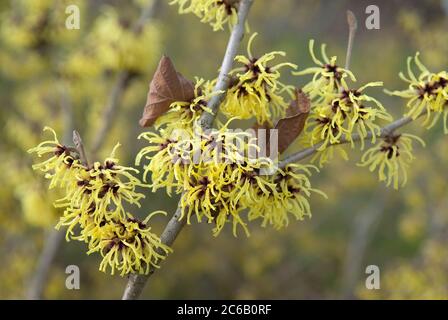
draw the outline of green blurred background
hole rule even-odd
[[[154,15],[134,37],[129,30],[148,1],[21,0],[0,2],[0,173],[0,299],[25,298],[47,237],[60,214],[50,203],[59,196],[56,191],[47,191],[47,182],[31,169],[32,160],[25,151],[43,139],[42,128],[49,125],[62,137],[75,128],[83,135],[88,154],[98,131],[104,122],[109,97],[118,75],[125,70],[130,76],[111,127],[97,153],[97,160],[107,156],[116,142],[122,142],[119,154],[123,164],[133,165],[135,155],[143,144],[135,138],[142,130],[137,124],[146,100],[147,88],[160,56],[164,53],[171,57],[177,69],[187,77],[215,78],[224,53],[229,31],[215,32],[192,15],[178,15],[176,7],[163,0],[155,8]],[[234,238],[227,228],[215,239],[208,225],[193,224],[184,229],[174,245],[174,252],[150,280],[144,292],[143,298],[274,299],[345,298],[374,299],[379,298],[448,298],[447,208],[448,142],[439,126],[429,132],[412,123],[405,131],[419,135],[428,143],[426,148],[418,148],[407,186],[397,191],[379,184],[374,175],[355,165],[361,154],[352,151],[350,161],[335,159],[312,179],[314,186],[328,194],[328,201],[316,196],[311,199],[313,218],[302,221],[292,222],[286,230],[277,231],[252,225],[251,236]],[[351,68],[360,83],[382,80],[388,89],[400,89],[404,87],[397,74],[405,68],[407,57],[420,50],[424,64],[434,71],[446,70],[448,59],[448,2],[441,0],[373,1],[337,0],[256,0],[249,18],[250,32],[258,32],[254,51],[259,54],[280,49],[287,52],[286,60],[298,64],[300,69],[313,65],[307,49],[310,38],[328,44],[328,52],[344,61],[347,36],[346,9],[352,10],[358,18],[359,27],[355,42]],[[85,243],[61,241],[42,296],[48,299],[120,299],[127,279],[98,272],[100,256],[86,256]],[[148,192],[137,215],[143,216],[154,210],[174,211],[178,198],[169,198],[163,191],[154,194]],[[378,89],[369,91],[382,102],[394,116],[399,117],[404,111],[404,101],[386,95]],[[79,265],[81,272],[81,290],[67,290],[65,286],[65,267],[71,264]],[[381,269],[381,290],[365,289],[365,268],[372,263]],[[75,3],[81,10],[81,29],[67,31],[65,7]],[[372,3],[380,7],[380,30],[367,30],[365,8]],[[161,232],[168,218],[154,217],[154,231]],[[285,75],[284,82],[300,86],[304,80]]]

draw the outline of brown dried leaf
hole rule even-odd
[[[306,95],[301,89],[296,89],[296,99],[291,102],[288,109],[286,111],[286,117],[279,120],[276,125],[274,129],[278,129],[278,149],[279,153],[284,152],[296,138],[300,135],[304,128],[307,117],[308,117],[311,105],[309,98]]]
[[[158,117],[165,113],[173,102],[178,101],[189,101],[194,98],[194,86],[192,82],[185,78],[178,72],[176,70],[170,58],[164,55],[161,59],[152,80],[149,85],[149,90],[146,103],[142,117],[138,123],[143,127],[148,127],[152,125]]]

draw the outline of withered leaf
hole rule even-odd
[[[276,125],[274,129],[278,129],[278,149],[279,153],[284,152],[296,138],[300,135],[304,128],[307,117],[308,117],[311,105],[309,98],[307,96],[301,89],[297,88],[295,92],[296,98],[292,101],[286,111],[286,117],[279,120]]]
[[[138,123],[143,127],[148,127],[152,125],[158,117],[165,113],[173,102],[178,101],[189,101],[194,98],[194,84],[177,72],[170,58],[164,55],[161,59],[152,80],[149,85],[149,90],[142,117]]]

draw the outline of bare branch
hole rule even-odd
[[[347,11],[347,20],[349,28],[349,35],[347,49],[346,58],[345,69],[349,69],[351,60],[351,58],[353,47],[354,40],[357,28],[357,21],[356,17],[352,11],[348,10]]]
[[[221,67],[217,82],[213,92],[221,92],[212,98],[207,105],[212,111],[212,113],[204,112],[199,121],[199,125],[205,130],[211,127],[216,116],[220,104],[224,97],[229,85],[229,80],[228,75],[232,68],[235,57],[244,34],[246,19],[254,0],[242,0],[238,10],[238,23],[233,27]],[[171,246],[185,224],[185,219],[179,220],[182,211],[179,200],[178,208],[175,213],[165,228],[161,236],[162,243]],[[149,277],[154,273],[155,269],[152,267],[148,275],[131,275],[129,279],[122,298],[124,300],[131,300],[138,299]]]

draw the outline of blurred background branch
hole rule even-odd
[[[371,240],[379,221],[385,210],[387,198],[387,193],[382,187],[376,192],[374,192],[369,204],[365,206],[363,210],[353,218],[352,230],[347,247],[347,252],[345,261],[345,265],[343,269],[342,282],[342,299],[355,299],[356,287],[363,269],[364,269],[363,264],[365,253]]]

